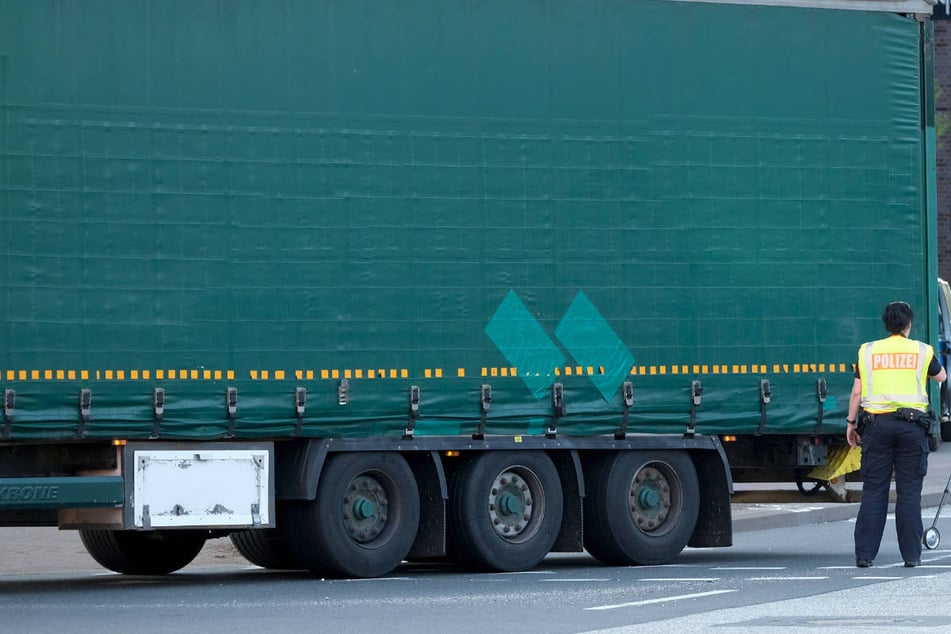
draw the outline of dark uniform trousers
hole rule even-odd
[[[897,537],[901,554],[905,562],[917,562],[921,556],[923,525],[921,511],[921,494],[923,479],[926,474],[929,449],[926,431],[918,425],[891,414],[879,414],[861,436],[861,472],[863,480],[862,498],[854,533],[856,560],[873,560],[877,554],[883,535],[887,515],[891,477],[894,468],[897,500],[895,510]]]

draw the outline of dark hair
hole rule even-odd
[[[911,322],[914,315],[911,307],[907,302],[897,301],[887,305],[884,311],[882,318],[885,327],[889,333],[894,334],[901,333]]]

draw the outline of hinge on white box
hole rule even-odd
[[[252,526],[260,526],[262,523],[260,513],[260,505],[257,503],[253,503],[251,506],[251,510]]]
[[[143,528],[146,529],[151,529],[150,508],[149,504],[144,504],[142,512]]]

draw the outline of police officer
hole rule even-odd
[[[865,343],[860,347],[847,418],[847,439],[851,447],[862,444],[861,472],[863,480],[863,494],[854,532],[856,565],[863,568],[871,566],[880,546],[886,519],[891,478],[894,469],[896,488],[896,528],[900,551],[907,568],[919,565],[922,546],[921,490],[928,459],[928,428],[931,420],[926,384],[928,376],[938,382],[944,381],[947,374],[935,357],[931,346],[909,338],[913,316],[912,308],[906,302],[893,302],[886,306],[882,319],[890,337]],[[857,423],[864,423],[860,434]]]

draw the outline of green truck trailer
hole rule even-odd
[[[533,568],[548,552],[585,550],[607,564],[668,562],[684,548],[731,545],[730,497],[734,481],[800,478],[841,449],[857,346],[881,334],[880,309],[897,297],[912,302],[918,314],[913,337],[936,340],[936,212],[930,6],[926,0],[709,2],[648,0],[442,1],[411,0],[282,2],[0,0],[0,525],[54,525],[77,530],[94,559],[120,573],[163,574],[186,566],[209,538],[229,535],[241,553],[258,565],[356,577],[384,575],[403,561],[448,558],[476,571]]]

